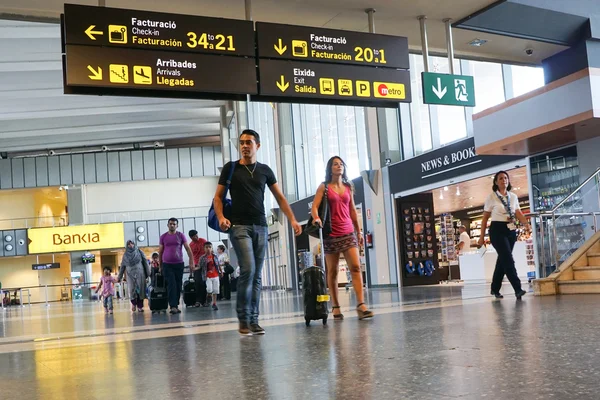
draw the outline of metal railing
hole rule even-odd
[[[88,223],[100,223],[123,222],[149,220],[166,220],[172,217],[181,219],[186,218],[207,217],[209,209],[209,207],[193,207],[189,208],[161,209],[123,212],[97,213],[87,214]]]
[[[69,283],[32,286],[26,286],[0,289],[0,309],[6,309],[16,307],[24,307],[28,305],[45,303],[45,306],[49,307],[50,303],[61,301],[70,301],[83,299],[83,290],[85,287],[87,295],[94,288],[98,286],[99,282],[87,282],[77,284]],[[81,293],[82,297],[78,298],[73,298],[73,289],[82,289]],[[3,299],[8,298],[8,303]],[[28,302],[25,304],[24,299]]]
[[[68,226],[68,216],[41,216],[39,217],[30,217],[24,218],[6,219],[0,220],[0,230],[28,229],[29,228],[54,227],[59,226]]]
[[[580,184],[577,188],[560,199],[558,203],[548,210],[527,214],[535,223],[538,242],[538,254],[540,266],[540,277],[545,277],[559,268],[561,264],[595,233],[598,231],[598,217],[600,213],[600,167],[595,172]]]

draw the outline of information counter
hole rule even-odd
[[[459,256],[459,263],[461,278],[465,283],[491,283],[497,258],[497,254],[493,246],[488,245],[487,250],[483,257],[477,249],[473,248]],[[526,254],[527,244],[523,240],[515,243],[513,254],[518,275],[522,281],[527,281],[527,274],[530,270],[527,261]]]

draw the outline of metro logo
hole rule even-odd
[[[381,82],[373,82],[374,93],[374,97],[379,98],[393,99],[397,99],[401,100],[406,99],[406,93],[404,84],[397,83]]]

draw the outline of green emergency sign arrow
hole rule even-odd
[[[475,101],[474,81],[472,76],[456,75],[434,73],[422,72],[423,96],[423,100],[425,104],[430,104],[447,105],[475,107]]]

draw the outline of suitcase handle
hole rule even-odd
[[[324,247],[323,230],[322,226],[319,226],[319,236],[321,248],[321,268],[324,270],[322,271],[326,271],[326,265]]]

